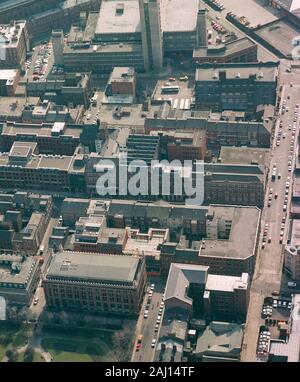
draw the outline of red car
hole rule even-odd
[[[141,345],[142,344],[138,343],[136,345],[136,351],[139,351],[141,349]]]

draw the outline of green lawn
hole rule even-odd
[[[99,343],[88,342],[81,340],[74,340],[63,338],[65,339],[47,338],[42,341],[42,347],[49,352],[52,356],[54,362],[91,362],[96,360],[102,357],[104,358],[105,352],[104,347],[99,346]]]

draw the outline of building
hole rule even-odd
[[[164,300],[165,314],[168,315],[168,312],[181,312],[186,313],[191,317],[196,312],[199,314],[203,314],[207,317],[220,317],[230,319],[246,318],[249,301],[250,291],[249,275],[245,273],[238,277],[214,275],[209,275],[209,266],[203,266],[187,264],[173,264],[171,266],[166,285]]]
[[[92,93],[92,82],[90,73],[67,73],[59,79],[48,76],[45,81],[35,81],[31,80],[26,83],[27,96],[38,97],[44,100],[52,101],[59,105],[74,106],[82,105],[86,108],[88,108],[90,103],[90,97]]]
[[[208,46],[207,29],[206,14],[207,10],[205,9],[199,9],[197,15],[197,47],[206,47]]]
[[[176,263],[197,264],[210,266],[210,274],[239,276],[243,273],[253,274],[254,270],[256,252],[258,243],[257,239],[259,224],[260,212],[257,208],[247,207],[209,206],[205,215],[205,224],[204,231],[197,236],[192,234],[195,229],[196,221],[192,221],[194,227],[190,226],[188,230],[174,242],[166,243],[161,247],[161,275],[167,277],[171,264]],[[246,225],[248,228],[247,235],[243,232]]]
[[[135,99],[136,93],[136,75],[134,67],[114,67],[114,68],[111,74],[105,90],[105,99],[101,102],[110,103],[133,103]]]
[[[163,244],[169,240],[169,229],[159,229],[151,228],[146,232],[142,232],[138,229],[133,229],[129,227],[126,227],[127,240],[125,246],[122,251],[125,255],[132,255],[145,257],[146,261],[146,270],[148,275],[159,276],[160,274],[160,249]]]
[[[298,0],[267,0],[268,4],[269,4],[273,7],[280,10],[282,15],[282,17],[287,17],[289,21],[290,21],[298,26],[300,25],[300,5]]]
[[[52,30],[61,29],[66,31],[70,28],[72,24],[78,23],[82,24],[86,23],[86,12],[99,11],[101,0],[62,0],[64,1],[59,0],[58,4],[53,4],[50,9],[46,9],[41,11],[31,13],[28,23],[28,29],[31,36],[34,36],[35,39],[43,37],[50,34]]]
[[[296,219],[292,219],[290,227],[291,227],[289,239],[287,243],[284,248],[284,270],[293,280],[300,281],[300,243],[299,239],[300,227],[300,220]]]
[[[244,330],[243,326],[235,323],[212,321],[205,329],[198,334],[197,343],[194,355],[197,361],[208,362],[236,362],[240,361]]]
[[[226,110],[238,110],[242,111],[255,112],[258,105],[275,105],[276,101],[277,82],[278,74],[278,63],[270,62],[264,63],[204,64],[197,66],[195,78],[195,89],[196,107],[200,109],[219,111]]]
[[[53,50],[54,60],[55,64],[58,65],[62,65],[64,64],[63,55],[64,35],[63,30],[53,30],[52,33],[51,37]]]
[[[219,150],[223,146],[240,146],[263,147],[270,148],[272,123],[268,122],[253,121],[246,120],[244,113],[230,112],[223,113],[199,112],[185,112],[185,115],[174,116],[171,112],[166,115],[158,117],[151,115],[145,118],[144,127],[146,133],[156,130],[165,132],[171,130],[189,131],[198,130],[204,130],[206,134],[207,145],[209,149]]]
[[[61,0],[50,0],[46,2],[42,0],[23,0],[17,1],[5,0],[0,3],[0,22],[7,23],[15,19],[26,19],[36,12],[41,12],[46,10],[52,7],[57,4]]]
[[[160,71],[163,66],[163,41],[162,37],[161,16],[161,10],[160,1],[156,0],[139,0],[140,21],[141,27],[141,33],[145,70],[148,71],[151,69],[155,71]]]
[[[26,52],[29,51],[29,38],[27,28],[27,21],[10,21],[10,24],[0,24],[1,44],[1,51],[0,68],[22,68],[26,57]]]
[[[0,96],[9,97],[11,97],[15,95],[16,88],[17,88],[20,76],[19,75],[19,70],[17,69],[8,69],[4,70],[0,70]]]
[[[75,192],[85,192],[86,188],[84,173],[85,166],[84,161],[84,157],[81,153],[73,156],[62,156],[38,155],[34,153],[37,144],[30,142],[15,142],[12,147],[9,153],[2,153],[0,157],[0,183],[4,185],[8,188],[15,188],[17,178],[19,188],[33,190],[35,189],[40,190],[68,192],[68,190]]]
[[[30,107],[34,108],[34,107],[39,105],[40,101],[39,97],[28,97],[27,99],[24,97],[19,97],[16,96],[12,97],[0,97],[0,121],[3,122],[12,121],[17,122],[21,122],[23,118],[23,114],[25,109],[27,105],[31,105]]]
[[[69,155],[73,155],[77,147],[80,143],[80,138],[83,128],[82,126],[68,126],[62,122],[56,122],[53,124],[43,123],[39,124],[35,123],[20,123],[8,122],[2,124],[1,143],[1,151],[6,152],[10,151],[14,143],[20,141],[36,142],[38,147],[38,151],[42,154]]]
[[[159,337],[155,352],[154,358],[154,362],[182,362],[185,341],[188,325],[185,321],[178,319],[169,319],[169,322],[162,325],[159,333]]]
[[[267,172],[265,167],[256,164],[242,165],[228,164],[218,163],[214,164],[204,163],[204,189],[205,195],[204,199],[206,204],[223,204],[232,205],[255,206],[262,208],[264,201],[264,196]]]
[[[48,272],[44,281],[44,287],[47,306],[65,309],[77,309],[109,313],[133,315],[138,315],[143,301],[144,291],[146,284],[145,262],[141,259],[130,256],[104,255],[68,252],[60,252],[53,255]]]
[[[41,275],[40,266],[38,262],[35,258],[12,255],[0,254],[0,296],[5,298],[7,304],[16,305],[25,305],[30,306],[36,289],[40,280]]]
[[[244,37],[237,40],[231,41],[229,43],[212,46],[207,47],[207,45],[200,48],[194,49],[193,54],[193,62],[197,64],[198,63],[204,63],[208,62],[213,63],[238,63],[257,62],[257,44],[247,37]]]
[[[7,252],[12,252],[29,255],[35,255],[42,241],[50,219],[52,208],[52,198],[48,195],[29,194],[25,192],[17,192],[13,194],[4,194],[0,195],[0,249]]]
[[[286,340],[272,340],[271,338],[269,353],[268,362],[299,362],[300,346],[300,295],[295,293],[292,297],[292,307],[290,317],[288,321],[288,334]]]
[[[134,67],[137,71],[152,70],[160,70],[163,64],[164,56],[173,52],[182,51],[192,53],[193,49],[197,47],[199,25],[197,24],[198,0],[165,0],[161,2],[154,0],[149,1],[135,0],[127,0],[123,2],[115,0],[103,0],[99,12],[90,12],[88,19],[83,25],[77,25],[72,27],[68,38],[64,45],[63,53],[65,66],[69,71],[92,71],[96,73],[110,72],[114,66]]]
[[[160,136],[155,136],[136,134],[129,134],[126,147],[127,157],[128,162],[136,160],[140,160],[145,161],[148,165],[151,164],[151,161],[158,160],[160,152]]]
[[[176,160],[184,161],[187,160],[204,160],[206,153],[207,149],[206,142],[206,135],[205,131],[201,130],[187,131],[181,131],[176,130],[172,131],[156,131],[150,132],[150,135],[156,135],[160,136],[161,146],[161,154],[166,157],[169,161]]]
[[[33,142],[37,144],[38,152],[42,154],[61,155],[66,155],[70,156],[74,155],[76,148],[81,144],[88,146],[91,150],[95,149],[93,139],[92,139],[94,131],[94,138],[96,138],[97,125],[85,125],[67,124],[63,122],[45,123],[23,123],[7,122],[0,125],[1,131],[2,129],[0,146],[2,152],[9,152],[15,142],[23,141],[24,142]],[[85,138],[85,136],[89,130],[91,133],[91,140],[88,142]]]

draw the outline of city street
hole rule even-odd
[[[283,65],[280,79],[280,83],[284,85],[282,96],[282,101],[286,99],[286,105],[290,110],[283,115],[279,115],[274,136],[274,142],[271,154],[271,158],[269,178],[266,190],[265,206],[262,214],[261,229],[261,235],[258,248],[256,268],[252,284],[250,303],[247,320],[247,325],[244,340],[244,349],[242,353],[242,361],[255,361],[256,357],[256,348],[259,326],[264,323],[260,316],[263,299],[275,292],[279,292],[281,283],[283,263],[283,246],[286,240],[288,226],[289,208],[292,186],[292,181],[293,173],[288,171],[288,160],[293,131],[288,128],[289,124],[294,125],[294,109],[300,98],[300,76],[296,83],[295,72],[287,73]],[[287,208],[286,212],[283,211],[286,187],[286,183],[289,179],[290,183]],[[294,155],[292,169],[298,151],[297,142],[299,115],[298,117],[296,135],[294,139]],[[280,238],[281,224],[283,216],[286,216],[285,226],[283,240],[283,245],[279,243]],[[262,244],[263,232],[267,223],[267,239],[264,250]],[[275,145],[278,136],[280,125],[280,120],[282,120],[282,133],[279,146]],[[276,181],[271,180],[273,165],[276,165]],[[268,208],[268,200],[271,187],[273,191],[271,206]],[[277,200],[273,197],[276,193],[278,194]],[[290,82],[293,82],[293,87],[290,86]],[[287,138],[282,138],[285,133]],[[278,174],[282,175],[278,180]],[[271,239],[271,243],[267,242]]]
[[[136,327],[136,337],[142,334],[143,338],[141,345],[141,347],[137,352],[134,346],[131,362],[149,362],[153,361],[154,356],[155,352],[155,348],[152,348],[151,345],[153,339],[157,339],[159,331],[155,332],[154,331],[158,314],[159,314],[160,303],[162,302],[164,284],[153,281],[155,283],[155,287],[153,295],[151,301],[149,311],[148,318],[144,318],[145,306],[146,308],[148,297],[148,293],[146,293],[145,298]],[[151,283],[149,281],[149,286]]]

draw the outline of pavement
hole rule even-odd
[[[270,296],[275,291],[280,291],[282,279],[283,257],[283,246],[286,242],[287,232],[288,212],[287,213],[287,220],[284,235],[283,245],[279,243],[280,232],[281,228],[281,220],[284,214],[283,208],[285,193],[285,183],[288,177],[292,178],[292,172],[288,172],[288,167],[287,162],[290,149],[290,144],[292,137],[292,131],[288,131],[288,125],[293,124],[294,110],[296,104],[300,99],[300,73],[299,69],[293,70],[291,74],[286,72],[287,62],[283,62],[280,74],[280,83],[284,86],[283,91],[282,100],[286,98],[286,105],[290,108],[289,112],[279,116],[276,126],[274,143],[276,143],[276,138],[278,133],[280,118],[283,122],[282,133],[286,133],[286,139],[282,139],[279,147],[274,144],[271,150],[270,177],[272,172],[273,165],[276,164],[277,168],[277,174],[281,173],[281,179],[277,178],[274,182],[269,178],[266,190],[266,200],[265,207],[262,212],[261,227],[262,233],[266,222],[269,225],[267,237],[272,236],[271,243],[266,243],[265,249],[262,249],[262,234],[259,243],[255,272],[251,287],[250,302],[244,339],[244,347],[241,358],[245,362],[252,362],[256,360],[256,348],[259,328],[264,322],[260,316],[262,304],[265,297]],[[272,200],[271,206],[267,208],[267,202],[269,194],[270,188],[273,188],[273,195],[278,192],[278,198]],[[295,137],[294,161],[298,151],[297,142],[298,128]],[[289,201],[287,210],[289,212],[290,194],[289,195]],[[291,80],[295,85],[290,87]],[[297,126],[299,122],[299,115],[298,119]],[[290,185],[290,192],[292,188]]]

